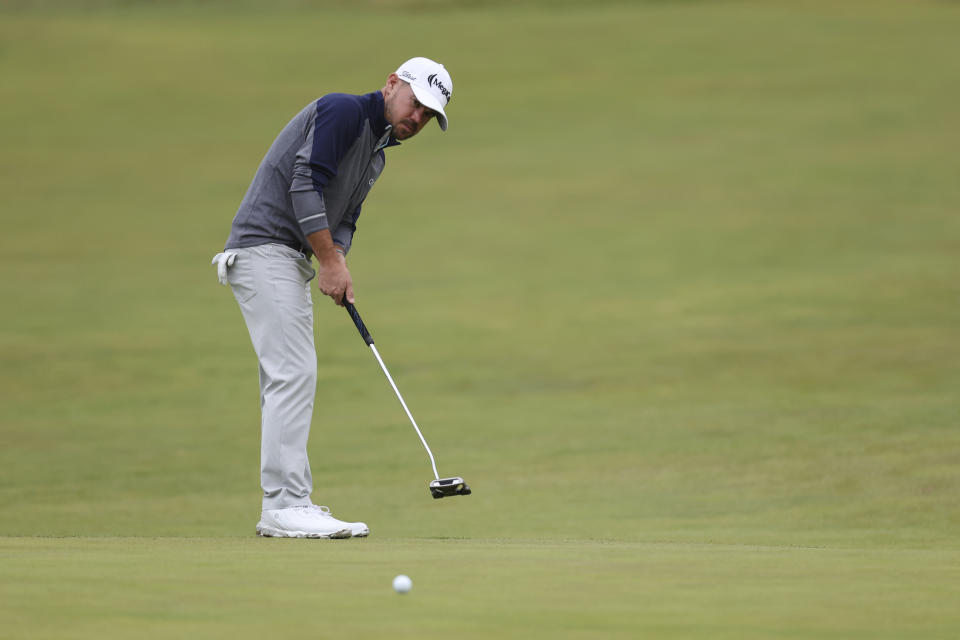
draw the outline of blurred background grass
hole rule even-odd
[[[957,88],[952,6],[878,4],[869,11],[733,3],[572,6],[553,12],[538,6],[428,10],[417,2],[367,10],[290,5],[276,11],[225,11],[223,6],[104,5],[100,11],[16,11],[5,14],[3,138],[5,313],[3,326],[7,507],[18,508],[27,482],[36,516],[7,521],[13,532],[97,533],[104,519],[56,519],[90,499],[126,525],[109,533],[136,533],[155,508],[192,514],[194,503],[224,505],[184,530],[228,534],[256,508],[256,366],[231,295],[213,285],[208,259],[222,244],[237,203],[273,135],[299,107],[326,91],[371,91],[408,54],[430,54],[450,66],[457,86],[448,135],[432,129],[390,154],[389,169],[364,212],[351,260],[360,305],[447,472],[464,474],[481,488],[472,508],[514,529],[518,506],[529,535],[548,535],[580,509],[600,517],[609,535],[638,539],[662,535],[660,519],[669,515],[669,534],[702,538],[708,522],[733,519],[755,536],[795,534],[808,508],[831,521],[799,536],[858,535],[896,499],[926,507],[902,523],[919,542],[953,536],[957,376]],[[318,424],[312,443],[321,495],[377,512],[407,535],[420,531],[419,514],[404,526],[401,514],[420,498],[425,459],[344,314],[320,299],[317,322],[322,374]],[[372,496],[358,477],[410,494]]]
[[[947,2],[649,2],[382,2],[202,3],[0,3],[0,269],[0,354],[0,536],[250,536],[259,508],[257,368],[239,311],[208,265],[262,156],[286,120],[323,92],[372,92],[408,56],[427,55],[446,63],[455,83],[448,133],[433,127],[388,154],[387,169],[364,209],[350,261],[360,310],[446,474],[461,474],[477,489],[467,501],[427,499],[428,461],[375,363],[343,312],[315,293],[321,381],[311,448],[318,502],[368,523],[382,540],[439,538],[796,545],[883,549],[957,549],[960,222],[959,7]]]

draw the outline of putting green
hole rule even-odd
[[[945,606],[958,597],[957,551],[863,550],[699,545],[483,540],[278,541],[249,538],[193,539],[106,538],[100,539],[5,539],[0,545],[5,571],[1,607],[10,636],[39,638],[144,637],[256,637],[268,634],[328,636],[334,633],[406,638],[437,634],[468,638],[508,637],[520,632],[529,637],[658,637],[789,638],[802,637],[947,638],[960,617]],[[399,572],[413,576],[413,590],[404,597],[393,592],[390,581]]]

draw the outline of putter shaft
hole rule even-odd
[[[368,345],[374,354],[376,358],[407,415],[419,438],[427,452],[430,459],[435,479],[439,480],[439,476],[433,454],[398,389],[371,339]]]

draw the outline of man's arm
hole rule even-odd
[[[359,217],[361,211],[362,205],[356,208],[352,215],[345,215],[343,219],[336,229],[331,229],[332,238],[334,243],[343,247],[345,254],[349,253],[356,228],[356,223]]]
[[[345,299],[353,303],[352,281],[346,266],[345,255],[351,238],[334,240],[333,234],[338,230],[329,228],[323,191],[330,180],[336,176],[338,164],[359,130],[362,115],[358,107],[347,95],[331,94],[317,101],[311,129],[297,153],[290,193],[295,216],[319,264],[317,284],[320,290],[342,306]],[[337,252],[338,244],[342,253]]]
[[[296,155],[289,192],[296,220],[305,236],[329,227],[323,193],[327,185],[337,174],[338,164],[360,131],[361,113],[358,106],[345,95],[331,94],[319,99],[315,104],[311,123]]]
[[[331,297],[337,305],[344,306],[344,300],[354,304],[354,297],[351,277],[346,265],[343,247],[334,243],[329,229],[323,229],[306,236],[319,263],[318,276],[318,287],[322,293]]]

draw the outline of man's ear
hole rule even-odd
[[[388,77],[386,82],[385,89],[385,95],[390,96],[396,89],[397,85],[401,82],[399,78],[395,73],[391,73]]]

